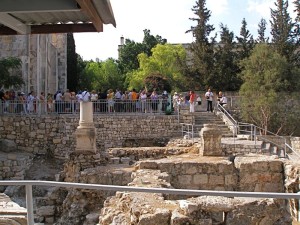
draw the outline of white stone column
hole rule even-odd
[[[93,103],[91,102],[80,102],[80,118],[79,125],[75,133],[76,137],[76,147],[75,152],[85,154],[96,153],[96,129],[93,122]]]

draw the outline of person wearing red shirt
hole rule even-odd
[[[190,107],[190,113],[194,113],[195,111],[195,104],[196,96],[194,91],[190,91],[190,101],[189,99]]]

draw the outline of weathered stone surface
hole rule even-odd
[[[17,150],[17,146],[15,142],[16,141],[12,141],[16,138],[14,138],[11,140],[4,139],[0,140],[0,151],[2,152],[6,152],[6,153],[15,151]]]
[[[62,115],[54,116],[46,116],[38,118],[30,116],[23,115],[17,118],[15,117],[4,116],[0,117],[0,131],[1,129],[0,139],[17,142],[17,148],[27,152],[33,152],[45,154],[45,148],[48,152],[52,152],[55,157],[60,158],[66,158],[76,147],[76,138],[74,134],[79,123],[79,118],[76,116],[66,116]],[[93,119],[96,129],[96,144],[98,152],[104,151],[105,149],[114,147],[114,148],[126,146],[126,140],[143,140],[160,139],[180,136],[180,124],[178,123],[177,116],[155,115],[142,116],[132,115],[123,115],[111,117],[110,115],[105,115],[97,116],[95,115]],[[142,145],[143,142],[136,141],[136,144]],[[13,138],[11,135],[12,131],[16,132]],[[191,116],[184,116],[190,119]],[[16,120],[21,121],[16,124]],[[176,154],[176,148],[173,153]],[[44,123],[45,126],[39,125]],[[42,133],[43,138],[40,138]],[[157,156],[154,153],[153,157]]]
[[[223,154],[221,144],[222,132],[213,124],[204,124],[204,126],[201,130],[200,132],[201,144],[199,151],[200,156],[222,156]]]
[[[27,212],[26,208],[22,207],[16,203],[11,200],[10,197],[5,194],[1,193],[0,194],[0,224],[11,225],[17,225],[15,224],[22,225],[27,225]]]
[[[45,216],[53,216],[55,213],[55,207],[53,206],[40,206],[42,207],[37,208],[36,212],[38,215]]]

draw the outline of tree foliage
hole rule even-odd
[[[214,81],[213,86],[216,90],[236,91],[239,90],[242,80],[239,78],[238,73],[239,70],[237,62],[237,54],[234,50],[235,48],[234,37],[234,33],[230,31],[227,27],[222,24],[220,26],[221,32],[220,41],[215,51]]]
[[[245,19],[245,17],[242,21],[242,26],[240,30],[240,36],[236,36],[236,38],[238,42],[238,51],[239,59],[242,60],[246,58],[251,54],[251,50],[254,48],[254,44],[253,35],[251,35],[249,30],[247,28],[247,23]]]
[[[258,35],[257,42],[260,43],[268,43],[269,39],[270,38],[266,38],[265,34],[266,28],[267,23],[265,19],[262,18],[259,23],[258,26],[258,31],[257,29]]]
[[[290,93],[291,90],[298,90],[295,86],[299,81],[298,76],[294,75],[294,79],[290,79],[289,73],[290,69],[290,65],[285,58],[276,52],[273,51],[271,47],[265,44],[258,44],[255,48],[251,56],[241,61],[241,65],[244,69],[241,74],[244,82],[240,90],[242,113],[243,119],[247,121],[255,124],[267,130],[275,132],[279,132],[289,119],[286,110],[288,106],[285,104],[287,99],[282,97],[282,93]]]
[[[9,87],[20,88],[24,83],[24,82],[22,78],[20,68],[22,64],[20,58],[10,57],[8,58],[4,58],[0,60],[0,88],[11,88]]]
[[[168,79],[160,74],[151,74],[147,76],[146,77],[144,80],[145,86],[147,90],[151,91],[155,90],[159,93],[163,92],[165,89],[167,92],[171,92],[171,88],[172,89],[168,80]]]
[[[173,45],[167,44],[163,45],[159,44],[152,49],[152,55],[148,57],[145,53],[141,53],[138,57],[140,66],[138,70],[134,70],[127,74],[126,78],[129,85],[129,89],[134,88],[138,90],[144,88],[145,84],[144,80],[148,76],[152,74],[158,74],[162,75],[166,79],[167,79],[171,86],[175,89],[180,90],[184,85],[184,79],[177,64],[177,58],[181,58],[180,59],[185,61],[186,55],[185,49],[180,45]]]
[[[158,44],[164,44],[168,41],[167,40],[158,35],[154,36],[150,34],[150,30],[146,29],[143,31],[144,33],[143,43],[138,43],[128,39],[125,40],[125,44],[120,48],[119,57],[119,64],[122,74],[125,74],[134,70],[137,70],[139,67],[138,55],[141,53],[144,53],[149,56],[152,54],[151,49],[157,45]]]
[[[68,33],[67,36],[67,85],[68,89],[72,90],[76,90],[78,86],[78,82],[77,63],[77,56],[75,50],[75,41],[73,35],[73,33]]]
[[[91,87],[89,88],[96,90],[107,90],[111,88],[113,89],[122,88],[123,88],[123,85],[124,81],[123,76],[119,75],[121,74],[119,70],[118,65],[114,59],[108,59],[105,61],[96,62],[92,61],[88,62],[85,69],[85,75],[91,82]]]
[[[214,51],[215,37],[210,37],[211,33],[216,29],[212,25],[208,23],[211,15],[211,11],[206,8],[206,0],[197,0],[195,6],[193,6],[192,11],[194,12],[195,18],[190,18],[190,20],[198,22],[196,26],[192,26],[187,32],[192,32],[194,37],[195,37],[195,41],[191,43],[190,49],[193,55],[191,71],[190,74],[194,77],[188,78],[193,80],[196,83],[200,83],[203,85],[209,86],[212,85],[213,79],[212,80],[213,75],[213,71],[212,69],[214,65]]]
[[[292,33],[293,23],[291,18],[288,12],[288,1],[282,0],[278,0],[274,3],[277,9],[271,9],[271,18],[270,22],[271,24],[271,28],[272,42],[275,49],[280,55],[285,56],[290,62],[296,47]]]
[[[88,62],[83,60],[83,59],[79,54],[75,54],[77,55],[77,66],[76,70],[78,75],[78,85],[76,89],[78,92],[78,90],[82,90],[86,88],[90,90],[91,88],[91,80],[86,76],[85,69]]]

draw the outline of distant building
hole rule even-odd
[[[65,90],[67,87],[67,34],[61,33],[63,34],[43,34],[21,35],[0,36],[0,58],[13,57],[21,58],[22,66],[21,70],[23,79],[25,84],[20,91],[26,92],[27,93],[31,91],[50,93],[55,93],[56,90]]]

